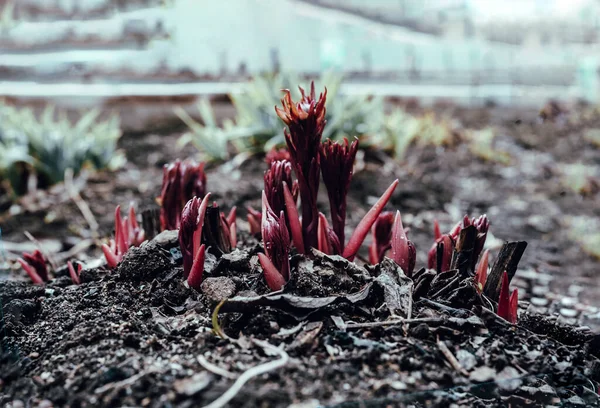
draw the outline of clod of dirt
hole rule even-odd
[[[225,277],[208,277],[202,282],[201,289],[205,296],[212,302],[216,303],[220,302],[225,299],[231,298],[235,294],[236,290],[236,286],[234,282],[229,278]]]

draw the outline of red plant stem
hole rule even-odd
[[[258,253],[258,257],[260,262],[263,269],[263,273],[267,284],[272,291],[277,291],[282,289],[286,282],[284,278],[271,261],[266,255],[262,253]]]
[[[44,281],[32,266],[27,263],[24,259],[20,258],[17,259],[17,260],[28,275],[31,279],[34,284],[42,284],[46,283]]]
[[[284,181],[283,187],[286,211],[287,211],[288,219],[292,241],[299,253],[306,254],[304,244],[301,225],[297,209],[296,203],[286,183]]]
[[[75,270],[71,261],[68,261],[67,264],[70,276],[72,280],[72,281],[75,285],[79,285],[80,284],[80,280],[79,275],[82,269],[82,265],[80,264],[79,263],[77,273]]]
[[[518,289],[514,289],[510,297],[509,304],[509,312],[508,319],[507,319],[510,323],[515,324],[517,323],[518,315]]]
[[[330,255],[333,253],[332,246],[328,236],[328,223],[326,218],[323,213],[319,213],[318,232],[318,245],[317,249],[325,254]]]
[[[489,250],[485,250],[478,264],[477,265],[475,277],[474,281],[476,289],[478,293],[482,293],[484,287],[487,280],[488,269],[489,261]]]
[[[200,291],[203,276],[205,259],[205,251],[206,245],[202,244],[195,255],[191,270],[188,276],[187,281],[189,286],[195,290]]]
[[[439,224],[437,220],[434,220],[434,239],[435,241],[439,240],[442,236]]]
[[[343,257],[353,262],[353,260],[366,236],[379,215],[391,197],[399,182],[397,178],[388,188],[380,198],[363,218],[355,229],[346,246],[343,252]]]

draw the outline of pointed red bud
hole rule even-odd
[[[510,302],[509,291],[509,282],[508,275],[506,271],[504,271],[502,278],[500,293],[498,302],[498,306],[497,315],[510,322],[511,316]]]
[[[188,285],[195,290],[200,291],[203,276],[205,259],[205,251],[206,245],[202,244],[195,255],[189,274],[187,278]]]
[[[489,250],[485,250],[477,266],[475,275],[474,282],[477,292],[481,294],[485,286],[487,280],[489,260]]]
[[[390,199],[395,189],[400,182],[396,179],[388,188],[380,198],[363,218],[357,226],[344,249],[343,256],[348,260],[352,261],[356,255],[363,241],[385,206]]]
[[[383,211],[378,217],[371,229],[372,238],[372,242],[369,248],[369,262],[374,265],[382,261],[386,252],[390,249],[391,245],[392,226],[393,226],[395,216],[393,212],[389,211]]]
[[[285,285],[286,281],[276,268],[271,261],[266,255],[262,253],[258,253],[259,260],[261,265],[263,269],[263,274],[268,287],[273,291],[279,291]]]
[[[287,185],[283,182],[283,188],[285,204],[292,240],[295,246],[299,253],[306,254],[303,240],[302,229],[300,220],[299,215],[297,210],[296,201],[293,197]]]
[[[394,222],[392,229],[391,244],[391,259],[395,261],[402,269],[406,276],[411,277],[416,261],[416,253],[414,245],[408,239],[404,230],[402,223],[400,211],[396,211]]]
[[[80,278],[79,278],[81,271],[83,267],[82,264],[78,264],[77,271],[75,269],[71,261],[68,261],[67,264],[70,276],[72,280],[73,284],[78,285],[80,284]]]

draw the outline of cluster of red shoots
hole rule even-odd
[[[50,275],[47,266],[47,262],[42,252],[36,249],[31,253],[24,252],[18,261],[22,267],[26,272],[34,284],[44,284],[49,281]],[[80,274],[83,266],[80,262],[76,270],[70,260],[67,264],[68,266],[69,273],[73,283],[77,285],[80,284]]]
[[[382,212],[398,184],[398,180],[394,181],[359,223],[346,244],[345,236],[347,196],[353,173],[353,167],[358,148],[358,139],[350,143],[346,139],[341,143],[321,140],[325,124],[325,106],[327,90],[317,98],[313,83],[309,95],[300,87],[301,99],[296,103],[292,101],[290,92],[286,91],[281,108],[276,108],[276,112],[287,126],[284,131],[289,157],[289,161],[282,152],[271,154],[268,160],[269,168],[265,173],[262,203],[262,213],[249,208],[248,220],[253,233],[262,232],[265,254],[258,254],[267,284],[272,290],[280,290],[289,278],[289,251],[292,243],[299,253],[310,255],[310,249],[315,248],[326,254],[340,255],[352,261],[369,232],[381,217]],[[414,269],[416,255],[414,245],[406,238],[399,211],[394,218],[388,239],[392,257],[409,277]],[[317,197],[321,176],[327,190],[331,217],[331,225],[323,213],[319,212],[317,206]],[[298,196],[301,204],[301,217],[297,209]],[[297,179],[292,182],[292,170]]]
[[[161,230],[176,230],[180,228],[182,210],[188,201],[194,197],[204,197],[206,193],[206,175],[204,169],[204,163],[197,163],[192,160],[187,160],[183,161],[177,160],[175,162],[165,165],[163,169],[163,177],[161,194],[158,200],[161,207],[160,214]]]
[[[434,222],[434,232],[435,242],[430,250],[428,254],[428,269],[435,269],[438,274],[449,270],[456,243],[462,229],[473,225],[477,231],[476,244],[474,248],[473,263],[478,262],[471,268],[475,271],[474,282],[474,286],[479,294],[483,294],[484,289],[487,281],[489,262],[489,250],[483,251],[490,223],[486,215],[479,216],[481,217],[471,219],[467,216],[453,227],[449,233],[445,234],[441,234],[439,225],[437,221]],[[517,322],[518,298],[518,291],[516,288],[509,296],[509,278],[506,270],[503,274],[497,312],[498,315],[513,324]]]
[[[188,201],[181,214],[181,225],[179,231],[179,241],[182,252],[184,276],[190,287],[199,290],[202,282],[207,248],[211,249],[218,254],[229,252],[237,245],[236,207],[232,208],[228,215],[220,211],[216,203],[209,207],[210,192],[202,199],[195,197]]]
[[[128,216],[121,218],[120,205],[115,208],[115,238],[109,241],[109,245],[105,244],[102,245],[102,250],[106,259],[107,263],[110,268],[115,268],[122,259],[124,255],[131,246],[139,246],[145,239],[145,234],[143,229],[139,225],[136,219],[136,214],[133,205],[130,205]]]

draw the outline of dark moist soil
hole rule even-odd
[[[538,123],[537,112],[520,112],[500,108],[466,109],[443,107],[470,128],[498,127],[497,146],[512,155],[512,166],[489,163],[473,157],[465,143],[448,148],[411,148],[403,162],[394,162],[378,152],[367,152],[363,168],[355,174],[349,198],[348,225],[354,226],[394,177],[402,181],[388,208],[400,209],[418,253],[417,267],[424,264],[432,239],[432,222],[436,217],[446,231],[464,214],[487,213],[492,222],[491,233],[498,239],[529,241],[514,282],[520,289],[520,325],[511,327],[476,304],[464,310],[443,299],[420,299],[411,304],[399,302],[395,311],[387,294],[408,292],[408,283],[393,271],[370,270],[318,255],[313,261],[296,255],[292,262],[293,277],[283,298],[255,298],[268,293],[253,255],[259,249],[256,239],[244,235],[236,251],[219,260],[209,259],[210,271],[201,295],[185,286],[172,235],[166,234],[140,248],[131,250],[116,271],[97,269],[83,271],[83,285],[73,286],[63,272],[45,288],[13,280],[0,283],[5,318],[1,386],[3,403],[19,400],[37,407],[46,399],[58,406],[200,406],[210,403],[231,387],[237,377],[251,367],[282,358],[282,353],[270,350],[268,344],[281,347],[289,358],[284,366],[252,379],[237,393],[230,406],[315,406],[319,404],[351,406],[533,406],[597,406],[600,339],[576,324],[600,327],[593,308],[600,305],[598,261],[585,253],[566,231],[570,214],[598,218],[597,191],[583,196],[564,187],[560,180],[561,163],[600,164],[600,150],[583,140],[583,130],[600,126],[591,118],[582,124]],[[90,177],[82,195],[98,219],[101,237],[111,235],[114,206],[134,200],[143,208],[153,206],[160,189],[163,163],[194,154],[192,146],[180,151],[174,148],[179,132],[170,135],[128,134],[120,142],[130,162],[116,174],[100,173]],[[88,227],[75,205],[59,190],[22,201],[22,214],[1,217],[3,239],[12,242],[24,241],[23,230],[29,230],[37,239],[56,239],[66,251],[88,234]],[[236,168],[224,166],[209,169],[208,188],[222,208],[253,206],[259,209],[264,163],[253,159]],[[235,295],[243,300],[225,303],[219,315],[220,326],[231,339],[223,339],[212,332],[211,315],[219,298]],[[381,322],[394,314],[405,316],[410,311],[413,322],[402,325],[357,327],[353,323]],[[461,365],[453,367],[443,352],[446,347]],[[309,307],[299,308],[296,296],[310,297]],[[201,357],[228,373],[210,369]],[[324,190],[319,203],[327,214]],[[96,251],[79,255],[83,259],[100,254]],[[238,230],[245,230],[243,209]]]

